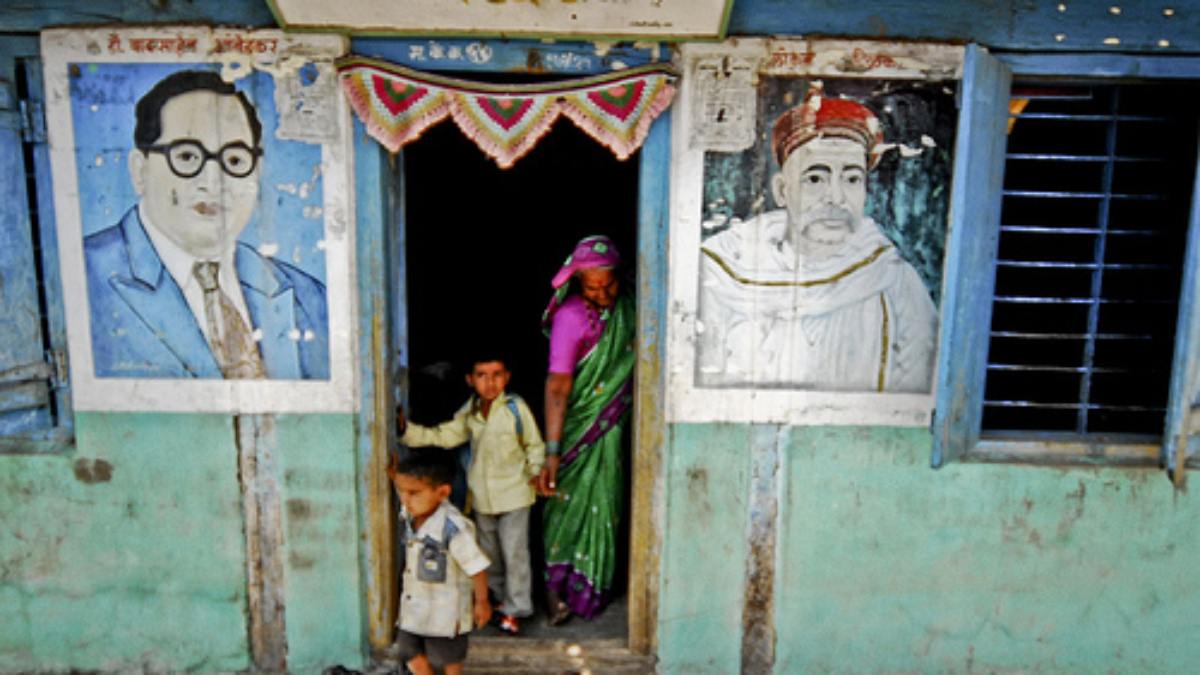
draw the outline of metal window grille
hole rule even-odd
[[[1013,91],[982,425],[986,436],[1035,431],[1063,437],[1161,436],[1169,386],[1183,262],[1196,160],[1197,113],[1191,103],[1200,86],[1177,84],[1019,86]]]

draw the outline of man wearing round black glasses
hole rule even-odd
[[[133,149],[128,156],[129,173],[139,201],[118,223],[85,238],[95,371],[96,377],[328,379],[329,375],[328,328],[325,286],[294,266],[266,256],[238,240],[258,205],[262,156],[262,124],[247,97],[213,71],[179,71],[161,80],[137,102]]]

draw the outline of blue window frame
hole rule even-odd
[[[42,112],[42,79],[36,38],[0,37],[0,221],[0,268],[5,282],[0,285],[0,452],[40,452],[58,449],[73,439],[73,420],[66,360],[66,338],[47,146]]]
[[[1197,229],[1200,222],[1200,190],[1195,189],[1195,147],[1185,148],[1184,168],[1190,169],[1188,181],[1171,189],[1184,196],[1178,263],[1132,266],[1103,259],[1105,235],[1127,248],[1127,231],[1102,232],[1110,221],[1108,208],[1131,196],[1113,187],[1112,171],[1130,172],[1118,163],[1129,159],[1109,137],[1107,156],[1073,155],[1068,152],[1038,156],[1007,148],[1011,101],[1023,95],[1013,93],[1014,79],[1072,91],[1064,83],[1084,83],[1112,99],[1111,111],[1096,116],[1096,123],[1115,136],[1116,120],[1166,133],[1167,126],[1117,114],[1120,88],[1166,83],[1200,88],[1200,61],[1186,58],[1097,55],[994,55],[971,45],[965,63],[944,300],[937,405],[934,417],[934,467],[957,460],[1101,463],[1161,464],[1180,482],[1188,459],[1196,454],[1191,419],[1198,393],[1195,345],[1200,337],[1197,302]],[[1146,340],[1145,320],[1132,321],[1136,330],[1106,331],[1094,315],[1124,302],[1126,306],[1149,306],[1143,299],[1132,304],[1110,286],[1102,290],[1101,273],[1126,274],[1134,267],[1143,272],[1182,275],[1156,285],[1171,312],[1166,326],[1155,334],[1175,342],[1158,365],[1141,368],[1155,387],[1167,390],[1128,398],[1116,405],[1097,405],[1093,386],[1117,371],[1126,378],[1126,369],[1096,368],[1093,346],[1110,341]],[[1013,226],[1012,202],[1031,196],[1065,203],[1084,194],[1075,187],[1024,192],[1025,185],[1011,179],[1006,189],[1006,150],[1009,162],[1060,162],[1061,169],[1044,173],[1043,182],[1059,186],[1066,172],[1092,171],[1083,160],[1092,161],[1101,189],[1085,196],[1100,206],[1097,228],[1076,228],[1070,233],[1097,242],[1092,252],[1101,257],[1081,264],[1030,265],[1001,248],[1002,228],[1006,237],[1040,235],[1062,236],[1061,223]],[[1073,329],[1012,330],[1005,326],[1005,304],[1045,302],[1059,312],[1073,303],[1082,310],[1081,340]],[[1078,340],[1084,361],[1014,368],[1004,349],[1014,340],[1051,354],[1050,343]],[[1051,378],[1060,377],[1073,383],[1068,401],[1057,404],[1068,423],[1044,423],[1050,416],[1030,417],[1034,422],[1013,424],[1003,409],[1055,413],[1054,406],[1029,402],[1048,400],[1043,389]],[[1067,290],[1063,285],[1042,283],[1037,291],[1012,292],[1011,273],[1015,268],[1023,283],[1039,275],[1089,273],[1092,280],[1090,294]],[[1193,109],[1181,119],[1194,147],[1197,118]],[[1017,389],[1001,390],[996,381],[1017,375]],[[1168,106],[1178,120],[1180,106]]]

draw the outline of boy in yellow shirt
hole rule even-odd
[[[503,616],[499,629],[514,636],[520,632],[519,619],[533,616],[532,575],[528,537],[530,512],[537,496],[532,482],[540,473],[545,456],[545,446],[531,411],[521,398],[504,392],[511,376],[503,359],[484,354],[473,362],[467,381],[475,392],[452,419],[434,427],[406,424],[402,412],[399,419],[400,441],[409,447],[432,446],[452,448],[470,441],[471,457],[467,480],[480,546],[492,562],[489,587],[501,603],[497,608]]]

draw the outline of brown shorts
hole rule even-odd
[[[441,669],[447,665],[465,662],[468,650],[468,634],[463,634],[453,638],[439,637],[432,637],[417,635],[398,629],[397,642],[399,649],[399,656],[402,662],[406,663],[421,654],[425,654],[430,663]]]

